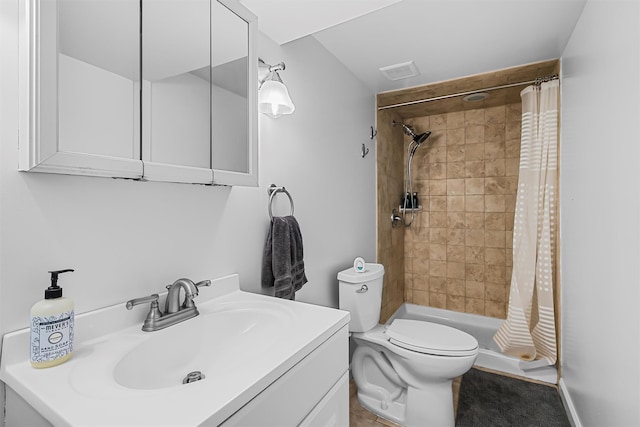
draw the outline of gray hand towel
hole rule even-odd
[[[266,241],[263,255],[262,282],[262,287],[275,287],[274,296],[286,299],[294,300],[296,291],[300,289],[307,281],[304,268],[302,235],[297,220],[292,216],[273,217]]]

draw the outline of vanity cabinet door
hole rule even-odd
[[[139,0],[94,0],[89,2],[80,0],[25,0],[20,2],[19,67],[19,111],[20,117],[19,140],[19,170],[80,175],[138,178],[142,177],[142,163],[140,159],[139,94]]]

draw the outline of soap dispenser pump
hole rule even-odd
[[[35,368],[45,368],[58,365],[70,359],[73,349],[74,325],[74,304],[71,299],[63,297],[62,288],[57,284],[59,273],[74,272],[73,268],[61,270],[49,271],[51,275],[51,285],[44,291],[44,299],[37,302],[31,307],[30,338],[30,357],[31,365]]]

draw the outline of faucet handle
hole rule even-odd
[[[211,286],[211,280],[204,280],[195,284],[196,288],[203,287],[203,286],[207,286],[207,287]]]
[[[195,305],[192,299],[198,295],[198,288],[201,287],[208,286],[206,287],[211,286],[211,281],[209,280],[204,280],[195,284],[195,293],[192,295],[185,295],[185,299],[182,308],[193,308],[196,306]]]
[[[159,296],[158,294],[152,294],[152,295],[144,297],[134,299],[130,300],[126,303],[126,307],[129,311],[130,310],[135,306],[141,304],[148,303],[148,302],[152,303],[152,306],[154,305],[153,303],[155,303],[156,307],[158,302]]]

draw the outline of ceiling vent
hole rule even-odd
[[[388,79],[393,81],[416,76],[420,74],[416,66],[413,61],[408,61],[410,62],[406,62],[379,68],[380,72]]]

